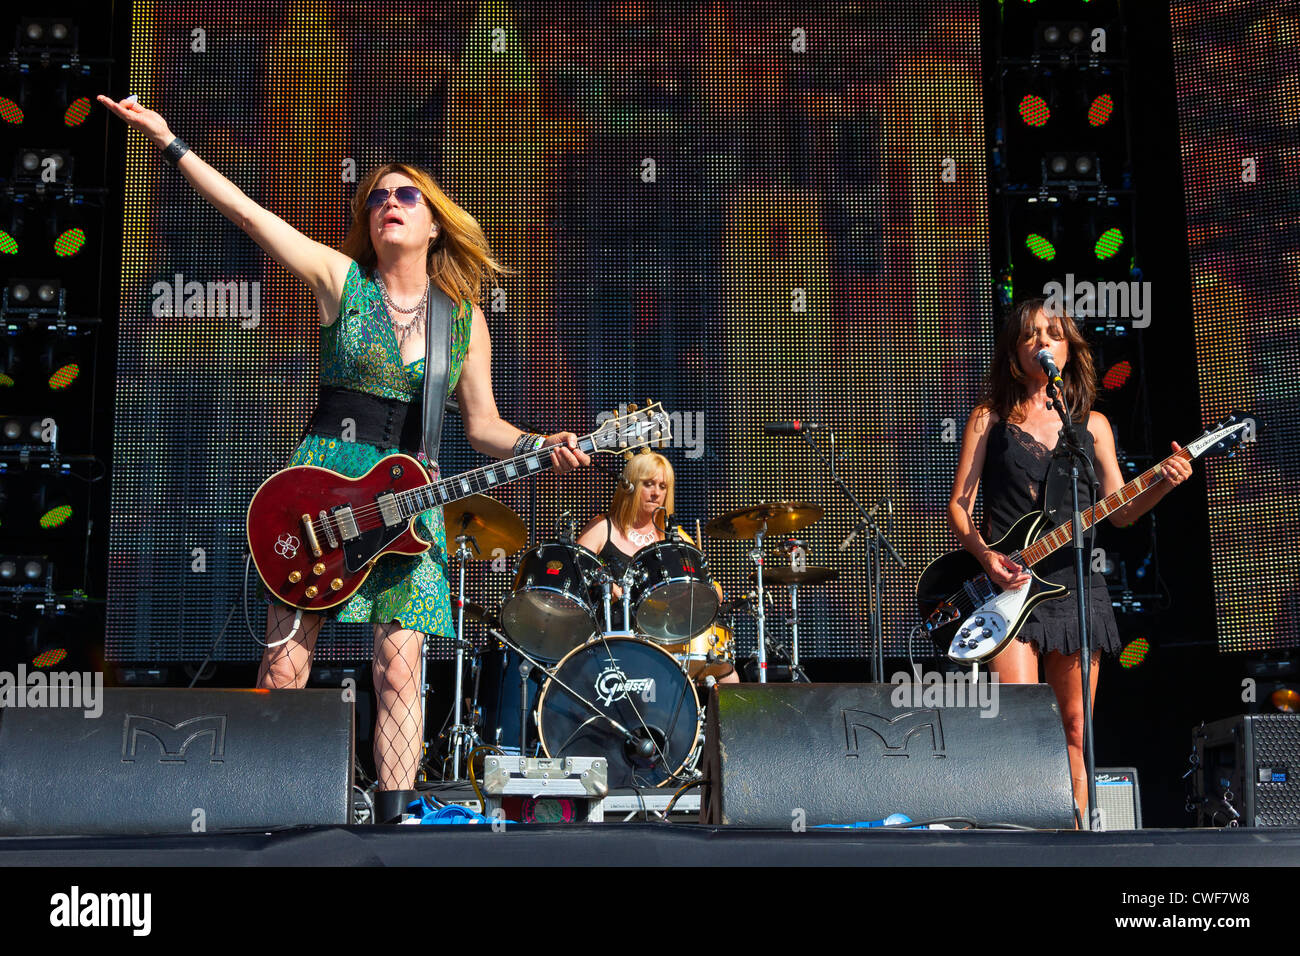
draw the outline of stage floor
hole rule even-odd
[[[154,836],[0,838],[0,866],[587,866],[809,866],[1175,866],[1300,866],[1300,829],[1167,829],[1095,833],[1071,831],[953,831],[809,830],[802,832],[664,823],[605,825],[513,825],[497,830],[481,825],[300,827],[274,831]]]

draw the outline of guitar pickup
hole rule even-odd
[[[321,510],[318,516],[325,533],[328,542],[331,549],[336,549],[338,546],[338,541],[333,531],[328,514],[325,510]]]
[[[350,506],[340,506],[334,511],[333,516],[338,525],[340,534],[344,541],[349,541],[359,537],[359,531],[353,511]]]
[[[323,553],[318,541],[310,514],[304,514],[300,517],[304,533],[304,537],[315,557],[320,557]]]
[[[380,512],[381,519],[386,527],[392,527],[401,523],[402,519],[399,506],[394,495],[390,492],[377,496],[376,503]]]

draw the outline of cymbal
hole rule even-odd
[[[474,538],[467,543],[474,558],[490,558],[499,548],[509,555],[521,549],[527,541],[527,526],[506,504],[480,494],[476,494],[443,506],[444,521],[449,552],[455,553],[455,536],[466,533]]]
[[[821,506],[810,502],[792,501],[762,502],[752,507],[736,509],[712,519],[705,525],[704,532],[706,536],[723,539],[740,540],[754,539],[762,523],[766,522],[766,535],[788,534],[808,526],[821,518],[824,512]]]
[[[499,626],[499,620],[495,614],[482,606],[472,602],[466,601],[464,606],[466,619],[472,621],[487,624],[490,626]]]
[[[802,571],[796,571],[786,566],[769,567],[764,565],[764,577],[765,583],[769,581],[777,584],[801,586],[820,584],[836,580],[839,576],[839,570],[824,567],[808,566]]]

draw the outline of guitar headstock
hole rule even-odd
[[[1240,411],[1234,411],[1206,430],[1197,438],[1185,446],[1193,459],[1207,453],[1214,454],[1227,453],[1230,458],[1235,452],[1236,446],[1245,441],[1254,441],[1257,434],[1259,425],[1256,417]]]
[[[663,409],[661,403],[647,403],[645,408],[638,410],[636,405],[625,406],[621,412],[602,414],[598,419],[598,427],[591,435],[595,451],[629,455],[639,449],[649,447],[665,447],[671,438],[671,424],[669,415]]]

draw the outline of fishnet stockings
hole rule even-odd
[[[385,790],[412,789],[422,759],[423,733],[423,716],[420,704],[420,684],[424,635],[393,623],[373,627],[375,640],[372,670],[377,706],[377,715],[373,741],[378,787]],[[322,624],[321,615],[304,613],[292,638],[279,646],[266,648],[258,672],[257,687],[268,689],[303,688],[310,673],[315,644]],[[266,639],[268,644],[280,641],[294,630],[295,611],[273,602],[268,609]]]
[[[396,622],[386,625],[376,625],[372,672],[377,702],[377,716],[373,744],[379,789],[390,790],[411,789],[422,759],[423,717],[420,699],[421,666],[424,647],[424,634],[401,627]]]

